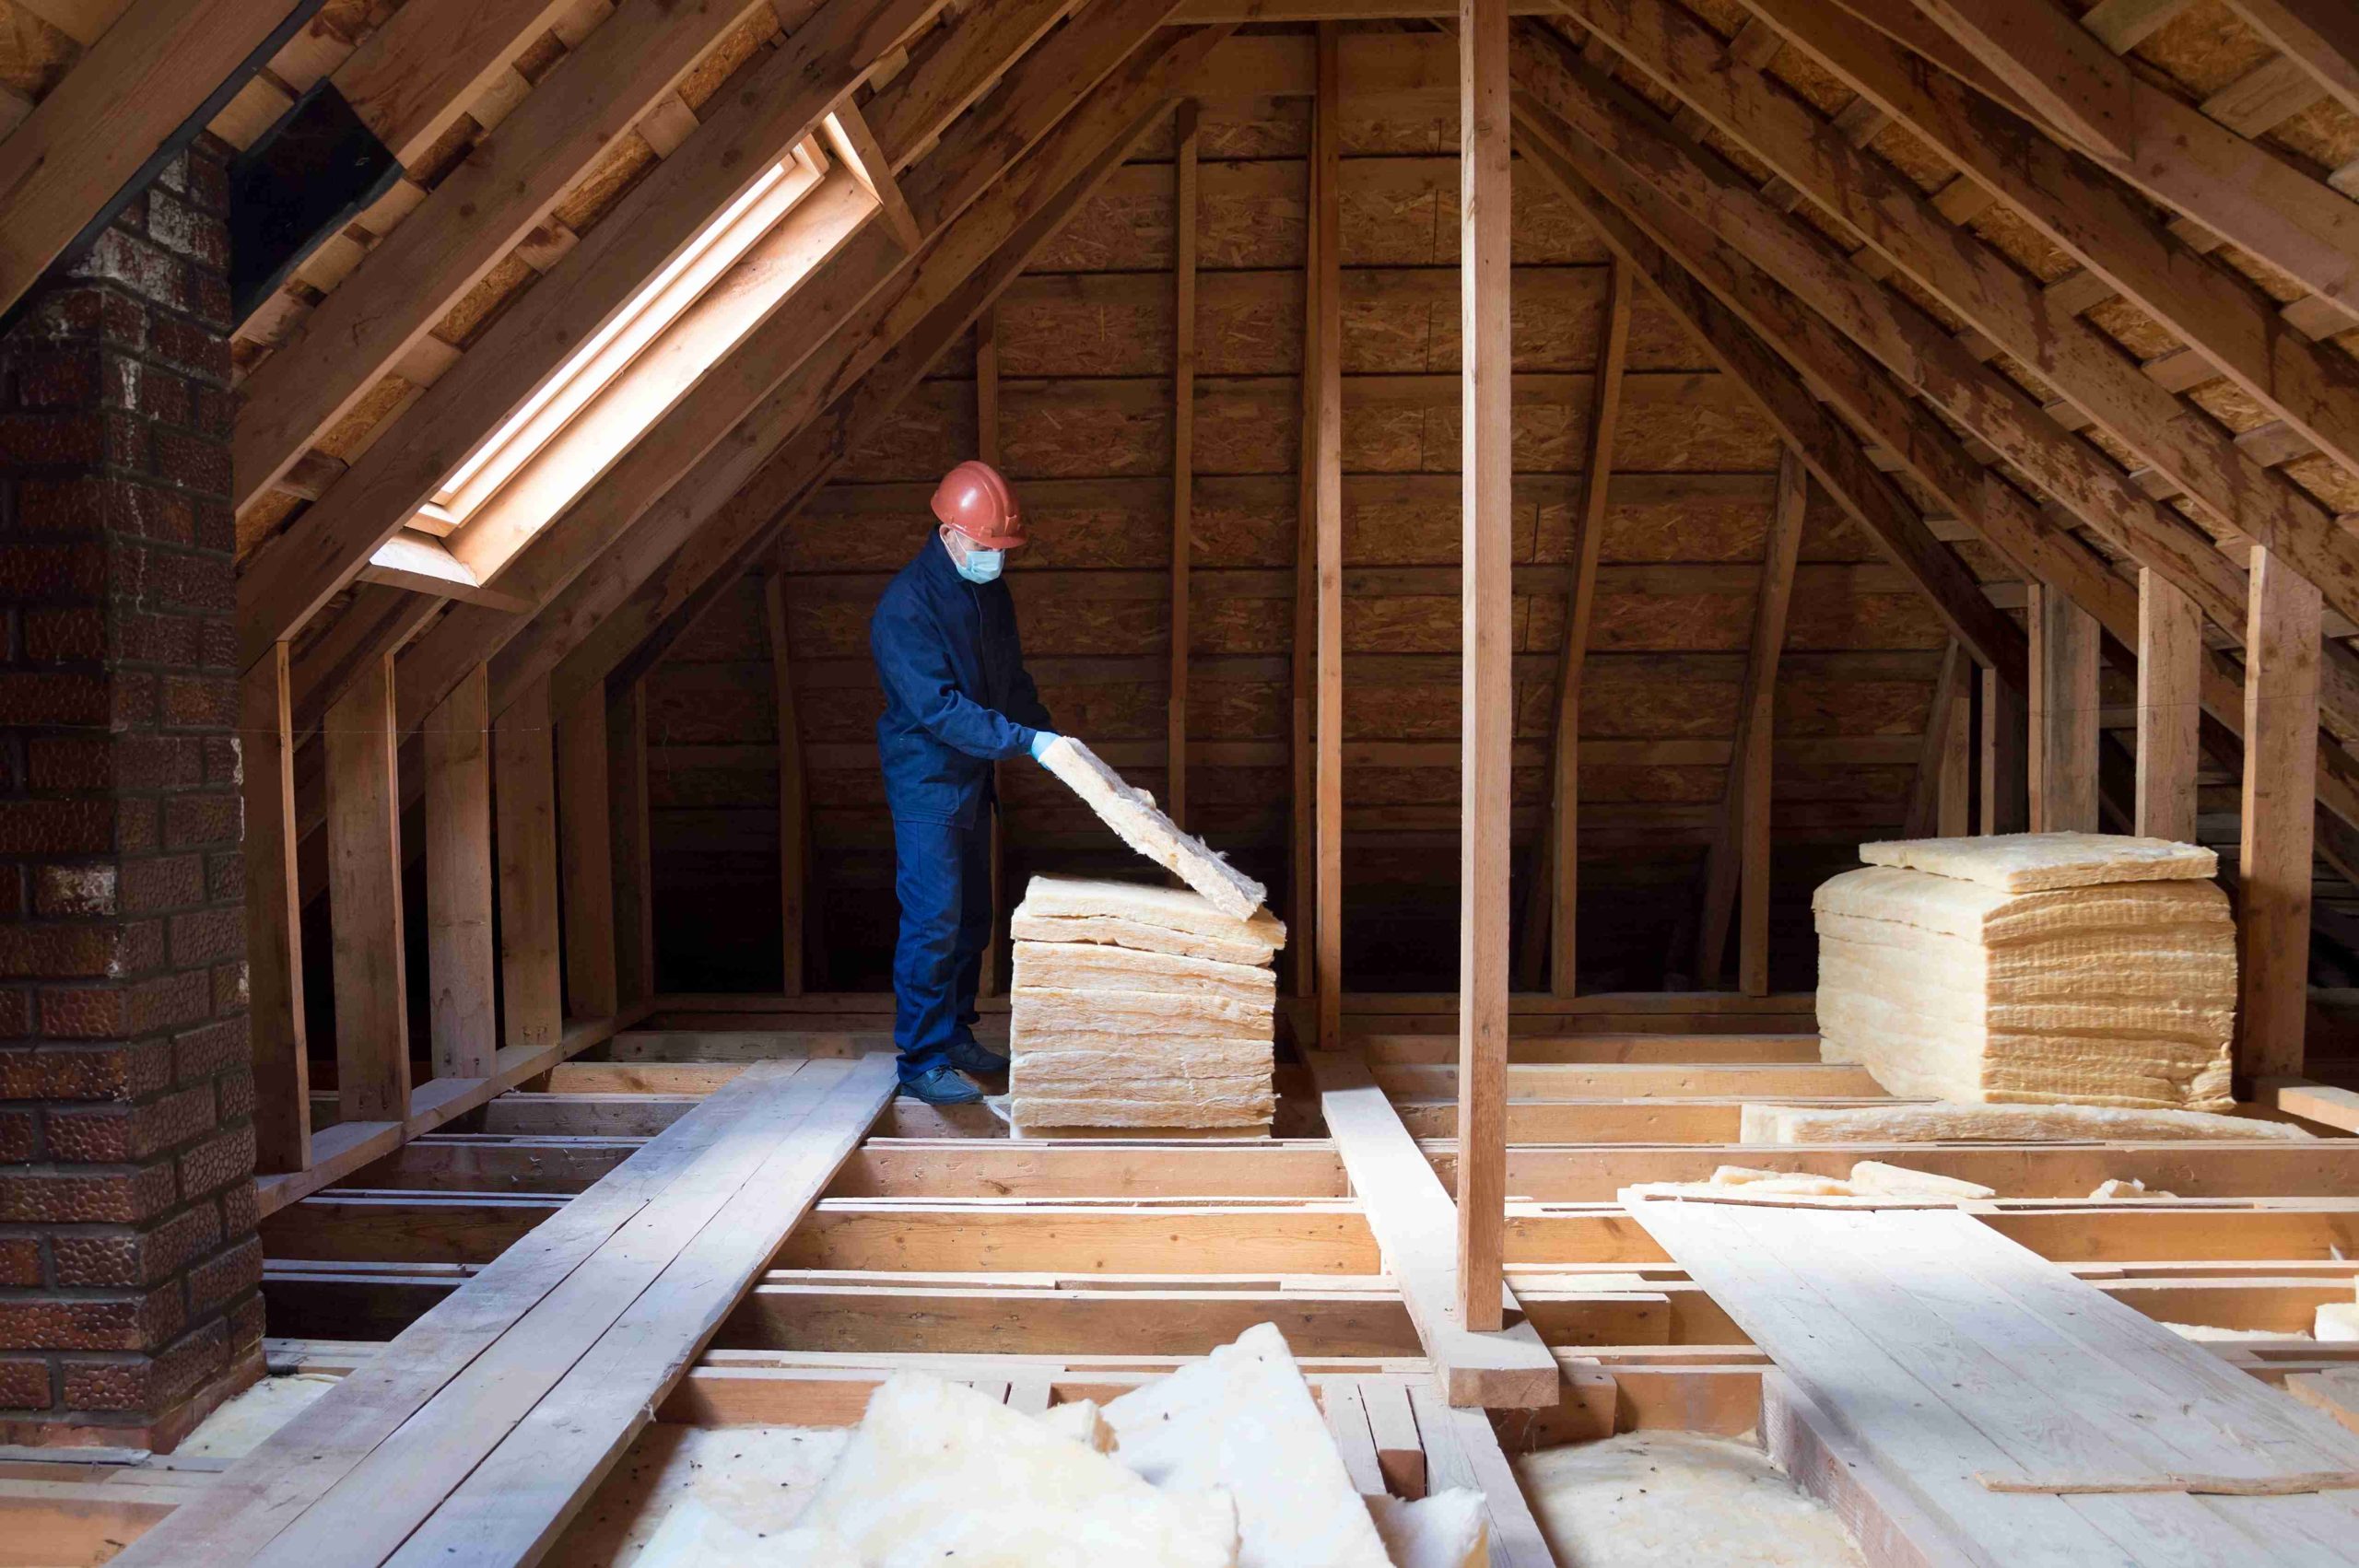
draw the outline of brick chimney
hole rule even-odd
[[[42,282],[0,345],[0,1442],[171,1447],[211,1408],[260,1374],[262,1325],[244,953],[235,657],[226,147],[209,136],[169,164],[65,278]]]

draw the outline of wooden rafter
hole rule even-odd
[[[1593,149],[1594,145],[1554,115],[1545,92],[1535,91],[1529,106],[1519,104],[1527,157],[1604,230],[1610,248],[1625,256],[1663,295],[1697,341],[1755,398],[1828,493],[1876,539],[1975,655],[2019,690],[2024,677],[2024,633],[1992,606],[1959,560],[1933,537],[1895,486],[1869,463],[1856,439],[1825,413],[1769,346],[1637,228],[1582,174],[1583,158],[1567,150],[1568,143]],[[1515,60],[1520,85],[1549,80],[1536,67],[1547,58],[1527,50]],[[1563,41],[1546,33],[1567,53]]]
[[[2082,141],[2097,162],[2186,216],[2294,277],[2328,301],[2350,300],[2359,289],[2359,204],[2143,78],[2048,0],[1919,0],[1926,12],[2047,115]]]
[[[1799,457],[1790,447],[1781,451],[1777,491],[1757,591],[1731,759],[1723,798],[1723,813],[1708,850],[1693,970],[1697,983],[1710,989],[1720,977],[1729,927],[1741,885],[1744,895],[1740,944],[1740,988],[1751,995],[1766,994],[1766,927],[1772,742],[1777,676],[1786,630],[1806,505],[1807,478]]]
[[[828,108],[904,35],[931,18],[943,0],[829,0],[705,121],[553,269],[546,287],[536,287],[499,317],[475,349],[435,383],[402,420],[397,438],[378,440],[319,501],[249,559],[239,582],[239,626],[246,660],[262,647],[261,626],[292,629],[309,619],[469,453],[575,350],[586,322],[602,322],[628,300],[716,213],[816,128]],[[612,29],[601,28],[585,42],[584,54]]]
[[[2312,75],[2322,88],[2353,113],[2359,113],[2359,13],[2337,0],[2230,0],[2231,6],[2263,38]]]
[[[147,162],[206,106],[219,99],[221,86],[277,30],[294,7],[289,0],[152,0],[97,38],[78,64],[0,141],[0,311],[10,308]]]

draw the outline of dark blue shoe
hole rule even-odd
[[[904,1079],[898,1091],[902,1095],[933,1106],[956,1106],[980,1103],[984,1097],[982,1091],[947,1066],[932,1069],[913,1079]]]
[[[971,1039],[955,1041],[949,1048],[948,1059],[951,1066],[960,1071],[974,1076],[1003,1077],[1010,1071],[1010,1059]]]

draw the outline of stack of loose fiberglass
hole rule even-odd
[[[1016,1132],[1052,1128],[1265,1129],[1273,1117],[1273,959],[1285,936],[1282,923],[1261,907],[1243,918],[1223,911],[1196,891],[1040,875],[1013,915],[1010,1118]]]
[[[2056,833],[1873,843],[1861,847],[1867,865],[1823,883],[1813,900],[1820,947],[1818,1010],[1824,1059],[1861,1063],[1890,1094],[1966,1103],[2041,1102],[2194,1111],[2228,1108],[2236,974],[2234,926],[2211,849],[2154,838]]]

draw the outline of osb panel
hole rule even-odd
[[[2079,268],[2073,257],[2051,242],[2015,210],[2003,203],[1994,203],[1970,223],[1967,227],[2043,283],[2051,283]]]
[[[1631,374],[1625,378],[1614,459],[1616,473],[1748,473],[1774,466],[1778,442],[1773,427],[1738,390],[1718,375]],[[1461,387],[1455,377],[1384,377],[1346,382],[1344,396],[1344,465],[1358,472],[1457,472],[1461,458]],[[1514,462],[1523,472],[1577,470],[1584,460],[1590,377],[1568,375],[1519,378],[1514,412]]]
[[[551,216],[577,232],[585,232],[661,160],[652,146],[635,130],[626,130],[579,184],[568,191],[552,210]]]
[[[653,811],[737,809],[776,805],[778,799],[778,775],[775,767],[758,768],[696,766],[674,766],[651,765],[649,771],[648,805]]]
[[[512,298],[540,275],[512,253],[502,258],[456,302],[431,332],[453,347],[469,347],[509,304]]]
[[[300,497],[283,491],[265,488],[235,520],[236,551],[241,561],[262,543],[275,534],[308,504]]]
[[[1459,257],[1458,160],[1454,157],[1349,158],[1343,164],[1338,227],[1344,263],[1348,266],[1452,265]],[[1544,178],[1530,172],[1519,159],[1512,170],[1514,213],[1512,256],[1517,265],[1602,263],[1608,255],[1594,231]]]
[[[790,595],[788,605],[789,652],[798,659],[867,654],[867,625],[872,604],[830,602],[816,603]]]
[[[1135,738],[1161,737],[1167,728],[1168,700],[1164,683],[1090,684],[1041,687],[1040,695],[1057,730],[1088,737]]]
[[[1347,803],[1368,806],[1440,804],[1456,805],[1460,799],[1460,770],[1454,766],[1408,767],[1388,766],[1346,766],[1343,771],[1343,795]],[[1547,800],[1546,770],[1534,766],[1520,766],[1511,769],[1511,799],[1516,804],[1535,805]]]
[[[1002,382],[1000,411],[1002,457],[1011,477],[1127,475],[1169,472],[1171,388],[1161,380],[1109,380],[1094,382]],[[1215,461],[1206,465],[1228,471],[1245,465]]]
[[[1585,762],[1579,768],[1581,802],[1631,802],[1710,804],[1723,800],[1731,771],[1726,766],[1687,766],[1591,765]]]
[[[1790,46],[1782,48],[1771,59],[1768,71],[1813,105],[1822,116],[1831,117],[1851,102],[1858,95],[1803,50]]]
[[[2232,431],[2240,434],[2270,422],[2274,416],[2273,413],[2236,384],[2224,378],[2189,390],[2187,395]]]
[[[2158,67],[2196,99],[2204,98],[2233,83],[2270,58],[2273,51],[2236,17],[2224,0],[2200,0],[2150,35],[2130,52],[2132,57]]]
[[[716,42],[707,54],[682,77],[675,90],[691,110],[699,110],[725,84],[730,76],[749,61],[779,29],[779,18],[772,7],[756,7]]]
[[[919,543],[935,525],[930,510],[933,479],[893,484],[832,483],[822,487],[781,538],[781,560],[791,572],[898,569],[914,555]],[[1024,495],[1026,514],[1039,537],[1032,491],[1028,486]]]
[[[2125,299],[2117,298],[2104,302],[2086,312],[2083,318],[2106,333],[2142,362],[2176,351],[2181,345],[2178,338],[2149,314]]]
[[[1045,575],[1036,579],[1038,587],[1020,575],[1010,579],[1015,600],[1024,649],[1027,656],[1082,655],[1137,655],[1159,653],[1168,648],[1168,605],[1161,601],[1109,601],[1087,597]]]
[[[1458,740],[1461,732],[1462,692],[1455,673],[1431,679],[1372,681],[1354,678],[1347,666],[1344,686],[1344,735],[1349,741]],[[1520,678],[1514,683],[1517,739],[1546,739],[1553,728],[1554,679]]]
[[[46,96],[73,66],[82,52],[71,37],[18,5],[0,1],[0,83],[36,101]]]
[[[2283,148],[2323,175],[2359,157],[2359,118],[2330,98],[2326,98],[2273,128],[2263,139],[2266,144]]]
[[[1190,532],[1191,561],[1204,567],[1289,567],[1296,559],[1299,524],[1299,480],[1292,471],[1271,475],[1199,476],[1193,481]],[[1356,485],[1348,476],[1344,487],[1347,518]]]
[[[1775,694],[1775,728],[1778,733],[1790,735],[1865,735],[1921,734],[1928,720],[1933,689],[1931,681],[1839,679],[1795,674],[1781,669]]]
[[[777,737],[776,705],[769,685],[725,685],[664,679],[667,667],[659,665],[647,681],[647,739],[650,745],[710,745],[774,743]]]
[[[1455,475],[1402,475],[1354,477],[1344,489],[1343,556],[1350,566],[1456,565],[1462,550],[1462,485]],[[1532,559],[1534,520],[1540,505],[1538,492],[1555,489],[1549,476],[1534,476],[1517,481],[1510,528],[1512,558],[1520,562]]]
[[[1706,493],[1634,503],[1608,501],[1599,557],[1604,562],[1759,561],[1765,553],[1770,505],[1756,495],[1713,495]],[[1573,558],[1580,500],[1579,484],[1568,480],[1537,507],[1535,559],[1564,563]]]
[[[872,685],[864,686],[815,686],[796,692],[796,716],[802,737],[806,743],[862,743],[874,740],[874,726],[885,707],[881,690]]]
[[[1622,651],[1731,650],[1746,649],[1750,641],[1753,603],[1752,596],[1722,593],[1613,592],[1602,583],[1593,605],[1590,647],[1594,649]]]
[[[1955,173],[1954,166],[1919,135],[1897,122],[1888,123],[1868,145],[1870,149],[1883,157],[1921,191],[1929,194],[1946,185]]]
[[[1592,655],[1584,664],[1581,696],[1583,736],[1604,739],[1693,738],[1725,737],[1733,733],[1741,700],[1743,661],[1726,660],[1725,673],[1715,675],[1679,662]]]
[[[1287,686],[1278,683],[1211,680],[1191,673],[1189,704],[1189,728],[1191,737],[1217,739],[1263,739],[1282,737],[1290,731],[1290,696]]]
[[[2315,454],[2286,464],[2281,471],[2326,505],[2339,512],[2359,510],[2359,479],[2326,457]]]
[[[1289,650],[1293,642],[1293,601],[1230,598],[1191,607],[1191,645],[1201,653],[1278,653]]]
[[[918,386],[881,420],[871,437],[850,452],[835,472],[838,479],[855,482],[936,479],[957,462],[974,455],[976,450],[974,392],[970,383],[930,380]]]
[[[1912,790],[1916,770],[1913,766],[1878,766],[1805,764],[1781,762],[1773,769],[1771,793],[1773,801],[1800,802],[1842,802],[1905,803]]]
[[[769,660],[765,589],[760,578],[747,574],[731,584],[666,654],[666,664],[746,663]]]
[[[1863,527],[1813,480],[1807,488],[1802,534],[1799,549],[1800,559],[1811,561],[1881,561],[1887,557]]]
[[[402,377],[390,373],[383,376],[347,413],[317,439],[316,449],[348,463],[364,449],[373,429],[403,405],[417,390]]]
[[[1948,634],[1929,602],[1916,593],[1812,593],[1798,589],[1790,609],[1786,647],[1792,649],[1919,649],[1942,646]]]

